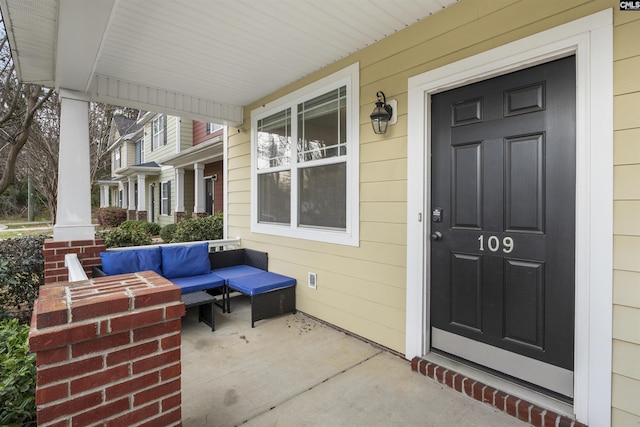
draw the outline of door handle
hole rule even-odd
[[[443,236],[438,230],[431,235],[431,239],[434,241],[438,241],[442,240]]]

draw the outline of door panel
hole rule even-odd
[[[517,371],[523,357],[538,360],[540,366],[552,366],[562,370],[562,376],[573,370],[575,230],[575,57],[569,57],[432,96],[432,206],[440,208],[441,216],[432,218],[431,231],[439,237],[431,242],[431,327],[440,332],[434,335],[456,343],[473,341],[487,344],[477,348],[497,348],[502,361],[509,354],[519,355],[512,364]],[[440,350],[468,355],[466,350],[446,347]],[[507,372],[513,376],[530,378],[517,372]],[[435,340],[433,345],[436,349],[443,341]],[[564,389],[558,392],[569,395],[572,391]],[[491,356],[478,359],[491,361]],[[462,339],[448,339],[456,335]]]

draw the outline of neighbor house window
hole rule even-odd
[[[171,211],[170,207],[171,203],[171,181],[161,183],[161,215],[170,215]]]
[[[118,147],[114,152],[114,169],[117,170],[121,168],[121,147]]]
[[[211,134],[223,128],[223,126],[218,124],[212,123],[207,123],[206,126],[206,134]]]
[[[253,144],[253,196],[252,229],[258,232],[336,243],[358,245],[358,145],[359,141],[358,80],[358,65],[356,64],[274,103],[274,108],[252,112]]]
[[[153,120],[152,125],[152,150],[157,149],[163,145],[166,145],[167,141],[166,130],[166,115],[162,115]]]
[[[135,147],[135,164],[138,165],[144,163],[144,140],[145,139],[141,138],[136,142]]]

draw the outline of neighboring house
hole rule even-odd
[[[87,143],[70,130],[87,118],[83,104],[92,99],[229,124],[224,146],[226,235],[241,238],[243,246],[269,252],[269,269],[297,278],[297,309],[409,358],[421,357],[465,373],[480,365],[498,374],[482,380],[494,387],[567,414],[594,427],[640,424],[640,177],[640,15],[635,2],[607,0],[536,0],[408,2],[412,7],[434,3],[439,9],[404,24],[405,28],[383,32],[368,17],[367,5],[345,2],[300,2],[299,8],[278,0],[216,10],[220,29],[196,18],[205,1],[170,1],[157,10],[117,1],[106,11],[82,2],[57,9],[58,2],[50,1],[49,28],[33,34],[38,28],[22,1],[6,0],[0,3],[22,82],[37,81],[72,90],[62,97],[59,205],[55,240],[68,241],[91,239],[93,229],[65,211],[83,209],[74,192],[70,153]],[[173,70],[159,69],[154,61],[121,61],[113,52],[121,53],[135,36],[137,51],[164,45],[224,48],[228,54],[208,58],[200,49],[172,49]],[[383,135],[373,133],[369,117],[379,90],[396,103],[397,122]],[[387,23],[408,9],[388,1],[375,19]],[[169,182],[177,176],[169,170],[144,177],[143,184]],[[169,16],[178,23],[165,37],[157,29],[157,18]],[[201,155],[169,160],[188,174]],[[71,30],[91,36],[94,48],[75,45]],[[102,24],[93,32],[83,26],[87,13]],[[322,54],[354,41],[354,45],[328,59]],[[145,161],[160,161],[147,151],[152,135],[145,132]],[[375,39],[367,38],[365,29],[350,31],[364,20]],[[175,120],[168,119],[169,141],[175,138]],[[59,15],[76,26],[58,25]],[[38,52],[56,52],[39,60]]]
[[[112,126],[112,142],[109,147],[111,158],[111,178],[99,181],[101,188],[101,206],[118,206],[128,210],[128,218],[155,222],[163,226],[193,215],[209,215],[223,211],[222,178],[222,145],[224,126],[182,119],[177,117],[143,111],[137,121],[119,117],[114,118]]]

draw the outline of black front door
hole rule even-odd
[[[562,394],[572,396],[574,347],[575,185],[575,57],[569,57],[435,95],[432,99],[431,299],[430,312],[432,347]]]

